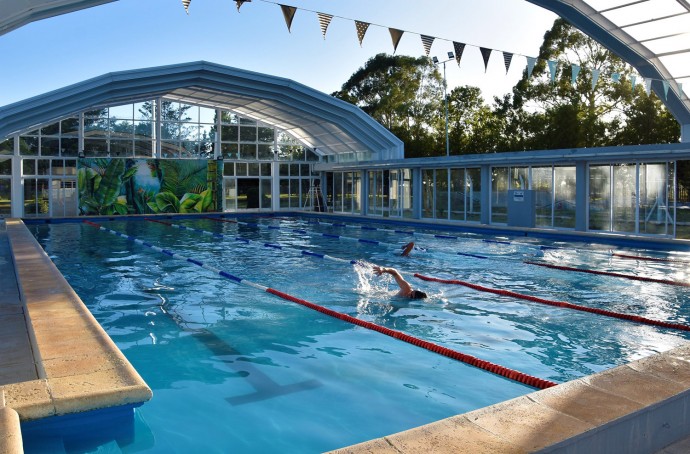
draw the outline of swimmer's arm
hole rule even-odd
[[[389,268],[377,266],[373,267],[375,273],[379,276],[383,274],[390,274],[396,281],[401,290],[401,293],[405,295],[412,293],[412,288],[410,284],[405,280],[395,268]]]

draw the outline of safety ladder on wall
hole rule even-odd
[[[324,201],[320,186],[316,186],[312,185],[309,190],[305,202],[305,207],[312,207],[313,211],[322,212],[328,211],[327,206]]]

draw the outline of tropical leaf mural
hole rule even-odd
[[[78,176],[79,204],[80,215],[98,215],[168,213],[196,213],[216,211],[219,198],[215,193],[217,186],[209,188],[210,173],[217,177],[217,164],[213,161],[201,160],[109,159],[105,158],[87,159],[81,158],[79,162]]]

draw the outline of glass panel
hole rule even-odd
[[[344,184],[343,193],[343,211],[347,213],[351,213],[353,209],[352,193],[353,191],[353,172],[345,172],[344,175],[343,186]]]
[[[41,148],[40,152],[41,156],[59,156],[59,143],[60,143],[58,138],[41,138]]]
[[[46,215],[49,213],[49,188],[47,179],[24,179],[24,215],[34,217]]]
[[[67,156],[76,157],[78,154],[78,146],[79,140],[75,138],[61,138],[61,156]]]
[[[0,215],[5,216],[11,215],[11,179],[7,178],[2,178],[4,179],[0,179]]]
[[[84,118],[84,138],[103,138],[107,137],[108,133],[108,124],[107,119],[97,118]]]
[[[528,189],[529,177],[529,171],[528,167],[514,167],[510,169],[510,189],[521,189],[525,190]]]
[[[84,139],[84,152],[85,156],[90,157],[94,157],[107,156],[108,152],[108,144],[106,140],[90,139]]]
[[[10,158],[3,158],[5,159],[0,159],[0,175],[4,175],[11,176],[12,172],[12,159]]]
[[[256,125],[256,121],[252,119],[241,117],[240,118],[240,124],[243,125]]]
[[[481,168],[471,168],[466,170],[466,183],[465,198],[466,220],[468,221],[481,222]]]
[[[71,216],[76,215],[77,207],[76,184],[76,180],[72,179],[52,179],[51,196],[52,216]]]
[[[37,174],[40,175],[49,175],[50,173],[50,163],[51,161],[47,159],[38,159],[37,162]]]
[[[198,141],[200,134],[200,130],[198,125],[194,124],[192,125],[184,123],[185,124],[181,124],[180,135],[181,140],[192,141]]]
[[[195,123],[199,123],[199,107],[197,106],[185,104],[181,104],[180,109],[184,114],[184,121]]]
[[[14,138],[11,137],[1,142],[0,143],[0,155],[12,155],[14,151]]]
[[[246,176],[247,174],[247,163],[236,163],[236,175],[239,176]]]
[[[180,139],[180,123],[174,122],[161,122],[161,140],[176,140]]]
[[[223,143],[225,144],[221,144],[221,150],[222,156],[226,159],[239,159],[239,146],[236,144],[227,144]]]
[[[273,143],[274,141],[275,135],[274,130],[273,128],[265,127],[258,127],[258,141],[260,142],[269,143]]]
[[[153,157],[153,142],[150,140],[134,140],[134,153],[135,157]]]
[[[668,188],[667,167],[667,163],[649,164],[640,164],[639,168],[640,200],[639,214],[640,222],[640,233],[657,234],[669,234],[673,224],[671,209],[668,202],[667,186]]]
[[[129,157],[133,156],[133,143],[131,140],[125,141],[121,141],[111,140],[110,145],[110,157]]]
[[[248,175],[251,176],[259,176],[260,174],[260,167],[258,163],[248,163]]]
[[[240,144],[240,159],[256,160],[257,154],[257,145],[253,144]]]
[[[181,150],[181,142],[169,142],[161,141],[161,157],[179,157]]]
[[[65,159],[64,162],[64,174],[67,175],[77,175],[77,161],[73,159]]]
[[[199,107],[199,122],[203,124],[216,124],[216,109],[203,107]]]
[[[333,208],[334,212],[343,212],[343,172],[335,172],[333,175]]]
[[[422,197],[423,197],[422,204],[422,218],[432,218],[434,213],[434,198],[435,194],[434,191],[434,169],[424,169],[422,172],[422,188],[423,192]]]
[[[534,167],[532,170],[532,188],[534,191],[536,219],[534,224],[538,227],[553,227],[553,219],[552,219],[554,203],[553,202],[553,171],[552,167]]]
[[[253,126],[240,126],[240,142],[257,142],[257,128]]]
[[[451,169],[450,194],[450,219],[465,221],[464,205],[465,197],[464,191],[465,189],[465,169]]]
[[[271,176],[272,174],[272,165],[269,163],[262,163],[260,164],[261,172],[261,176]]]
[[[94,118],[107,118],[108,114],[108,109],[106,108],[102,108],[104,109],[93,110],[85,112],[85,116],[87,117]]]
[[[508,179],[508,174],[509,168],[504,167],[502,168],[492,168],[492,184],[491,207],[491,223],[499,223],[503,224],[507,223],[507,201]]]
[[[610,166],[605,165],[599,166],[590,166],[589,171],[589,218],[588,229],[593,230],[605,230],[607,231],[611,229],[610,216],[610,190]]]
[[[404,169],[403,172],[401,193],[403,209],[403,216],[406,218],[411,218],[414,216],[413,205],[413,188],[415,183],[412,179],[412,171],[408,169]],[[418,182],[415,184],[419,184]]]
[[[24,159],[22,163],[22,171],[23,175],[35,175],[36,173],[36,161],[33,159]]]
[[[353,212],[357,213],[361,212],[361,172],[353,172],[352,193],[352,204]]]
[[[287,164],[279,164],[279,175],[282,176],[289,176],[289,165]]]
[[[235,164],[232,162],[224,162],[223,165],[223,175],[228,176],[234,176],[235,174]]]
[[[224,210],[233,211],[237,210],[237,195],[236,180],[233,178],[224,178]]]
[[[133,105],[134,119],[137,120],[142,120],[151,119],[152,116],[151,113],[153,102],[151,101],[146,101],[148,102],[136,103]]]
[[[294,197],[298,197],[296,193],[292,192],[290,183],[290,179],[284,178],[279,179],[280,195],[280,205],[279,203],[280,208],[289,208],[291,204]]]
[[[261,180],[261,209],[266,210],[271,210],[271,180],[265,178]]]
[[[126,105],[115,106],[109,107],[109,117],[115,119],[121,119],[132,120],[134,117],[134,109],[133,111],[134,105],[132,104],[124,104]]]
[[[263,160],[272,160],[273,158],[273,147],[270,145],[265,145],[261,144],[259,145],[258,146],[258,159]]]
[[[635,232],[635,225],[637,200],[636,191],[636,164],[617,164],[613,166],[613,231],[622,232]]]
[[[147,121],[138,121],[133,124],[135,138],[153,138],[153,122]]]
[[[192,141],[182,141],[181,144],[181,157],[185,158],[194,157],[198,156],[198,142]]]
[[[576,170],[574,166],[569,167],[554,167],[554,196],[555,200],[554,211],[554,227],[566,228],[575,229],[575,220],[576,202],[575,198],[576,190]]]
[[[223,110],[222,112],[221,110],[221,122],[224,124],[238,124],[239,122],[239,118],[235,113],[228,111]]]
[[[79,129],[79,118],[68,118],[61,121],[61,132],[62,136],[77,137]]]
[[[38,155],[38,150],[39,140],[37,137],[33,137],[21,136],[19,140],[20,140],[19,147],[21,155],[26,156],[34,156]]]
[[[321,196],[320,189],[315,186],[312,192],[312,196],[308,197],[311,185],[311,181],[307,179],[303,179],[298,181],[300,182],[301,196],[300,201],[304,201],[305,203],[300,205],[300,208],[305,208],[311,209],[310,205],[316,205],[317,208],[316,211],[323,211],[323,202]],[[310,199],[318,197],[321,199],[311,201],[313,200]]]
[[[46,136],[55,136],[59,135],[59,122],[55,122],[57,123],[50,124],[42,127],[41,130],[41,135]]]
[[[435,207],[436,209],[434,217],[438,219],[448,219],[448,205],[449,201],[448,192],[448,169],[436,169],[436,176],[435,186],[436,202]]]

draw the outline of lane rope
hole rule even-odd
[[[643,256],[632,255],[613,252],[611,255],[618,258],[629,259],[644,261],[660,262],[679,263],[688,264],[690,261],[679,259],[666,258],[662,258]]]
[[[147,247],[169,256],[174,259],[185,261],[201,267],[238,284],[243,284],[290,301],[332,317],[391,337],[472,366],[538,389],[544,389],[557,385],[557,383],[536,377],[468,355],[410,335],[400,331],[395,330],[367,321],[356,318],[310,302],[269,287],[244,279],[199,261],[156,246],[150,243],[105,227],[94,222],[83,220],[84,223],[98,229]]]
[[[690,287],[690,283],[665,279],[661,279],[639,276],[603,271],[579,268],[551,264],[531,261],[523,261],[523,263],[533,265],[565,271],[570,271],[615,277],[647,282],[686,287]]]
[[[551,300],[506,290],[496,289],[454,279],[444,279],[426,276],[416,273],[413,275],[422,280],[446,284],[459,285],[483,292],[520,299],[551,306],[569,309],[601,315],[614,318],[626,320],[649,325],[685,331],[690,331],[690,326],[678,323],[668,322],[651,319],[637,315],[621,313],[602,309],[589,307],[561,301]]]

